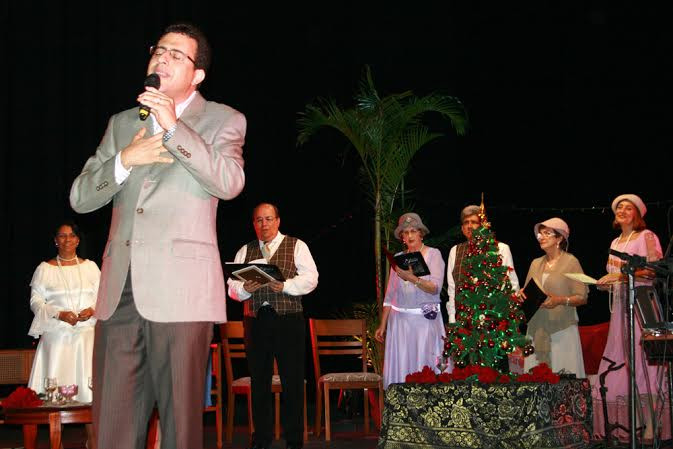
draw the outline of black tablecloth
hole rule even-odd
[[[486,384],[477,382],[461,381],[433,384],[393,384],[386,390],[381,432],[378,449],[417,448],[579,448],[588,447],[592,433],[593,416],[590,385],[587,379],[563,379],[557,384],[534,383]]]

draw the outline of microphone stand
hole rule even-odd
[[[628,402],[629,408],[630,438],[630,449],[636,449],[636,401],[637,397],[636,390],[635,365],[635,323],[634,316],[635,294],[635,272],[637,268],[644,268],[647,264],[646,260],[643,256],[632,255],[614,250],[610,250],[610,254],[620,258],[627,262],[621,269],[623,273],[627,274],[628,280],[628,288],[629,296],[628,301],[627,316],[629,343],[629,358],[628,362],[629,370],[629,395]]]
[[[628,283],[629,299],[627,312],[628,320],[629,344],[629,401],[630,445],[630,449],[636,449],[636,402],[637,394],[636,389],[635,366],[635,323],[634,316],[635,294],[635,271],[636,267],[631,263],[627,263],[622,269],[628,275]]]

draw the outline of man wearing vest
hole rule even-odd
[[[260,203],[253,211],[253,225],[258,239],[243,246],[236,254],[235,263],[267,263],[277,265],[286,280],[282,282],[274,281],[264,285],[254,281],[228,280],[228,293],[233,300],[244,301],[244,322],[246,351],[251,380],[254,431],[251,449],[265,449],[270,447],[272,439],[272,404],[270,400],[274,356],[277,360],[284,396],[283,410],[281,416],[287,448],[301,448],[303,444],[303,393],[305,354],[305,323],[302,311],[302,296],[314,290],[318,282],[318,270],[307,246],[302,240],[279,233],[280,219],[278,209],[274,204]]]
[[[472,235],[472,231],[478,229],[481,225],[481,221],[479,215],[480,207],[475,205],[470,205],[461,210],[461,229],[467,241],[452,247],[449,254],[447,266],[447,287],[449,298],[447,305],[448,318],[450,323],[455,323],[456,307],[455,303],[456,289],[457,284],[463,282],[464,274],[462,270],[463,261],[467,253],[469,242]],[[502,258],[502,264],[511,268],[509,275],[512,286],[515,292],[519,290],[519,284],[517,276],[514,270],[513,258],[509,246],[503,242],[498,242],[499,253]]]

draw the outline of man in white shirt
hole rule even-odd
[[[480,211],[480,207],[475,205],[468,205],[461,212],[461,229],[467,241],[452,247],[449,254],[447,266],[447,287],[449,298],[446,306],[448,314],[449,323],[455,323],[456,307],[455,301],[456,293],[456,285],[463,280],[462,264],[467,251],[468,245],[472,235],[472,231],[478,229],[481,225],[481,220],[479,216]],[[514,291],[519,291],[519,284],[517,276],[514,269],[514,265],[512,255],[509,246],[503,242],[498,242],[499,253],[502,259],[502,265],[511,268],[508,273]]]
[[[274,204],[260,203],[253,211],[253,225],[258,239],[243,246],[236,254],[234,263],[265,263],[277,265],[286,281],[273,281],[263,285],[251,279],[245,282],[231,278],[227,281],[229,295],[232,299],[244,302],[244,319],[245,343],[251,381],[254,433],[251,449],[269,449],[272,441],[272,409],[270,400],[274,358],[276,358],[283,387],[284,400],[281,418],[288,449],[294,449],[303,447],[303,394],[305,355],[305,323],[302,310],[302,296],[314,290],[318,282],[318,270],[307,246],[302,240],[279,233],[280,220],[278,208]]]

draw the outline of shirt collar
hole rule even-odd
[[[179,104],[175,108],[176,114],[176,118],[180,118],[180,117],[185,110],[192,102],[196,95],[197,91],[195,90],[186,100]],[[165,131],[157,122],[153,115],[151,115],[152,123],[154,134],[157,134]]]
[[[269,242],[268,243],[270,247],[274,247],[278,245],[282,240],[285,236],[279,231],[275,237]],[[265,242],[261,240],[258,240],[260,248],[264,247]]]

